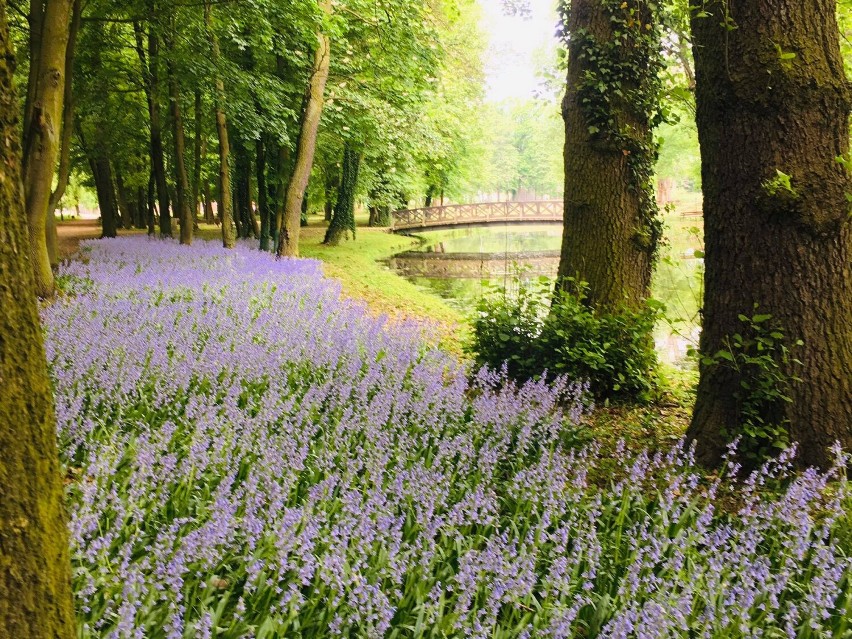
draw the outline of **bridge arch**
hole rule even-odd
[[[439,230],[463,227],[516,224],[555,224],[563,222],[564,205],[562,200],[545,200],[547,201],[475,203],[401,210],[392,213],[392,224],[391,228],[393,232],[407,232],[415,230]]]

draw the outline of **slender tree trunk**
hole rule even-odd
[[[234,230],[229,164],[229,157],[230,153],[226,117],[224,109],[225,103],[225,97],[224,84],[217,71],[215,79],[216,108],[215,106],[217,130],[219,142],[220,172],[219,189],[220,193],[219,206],[219,213],[222,225],[223,242],[224,248],[234,248],[236,241]],[[211,45],[212,57],[214,65],[218,64],[220,55],[218,40],[213,29],[210,2],[204,4],[205,22]]]
[[[4,178],[0,184],[0,313],[0,446],[0,615],[0,637],[42,639],[74,639],[76,632],[71,585],[71,570],[63,488],[58,457],[51,385],[49,380],[35,295],[35,281],[29,253],[20,166],[21,158],[17,113],[18,106],[13,87],[14,54],[8,31],[4,3],[0,3],[0,135],[5,142],[0,148],[0,164]]]
[[[26,146],[24,150],[23,169],[26,206],[30,240],[30,253],[36,281],[36,291],[39,296],[50,296],[53,292],[54,281],[46,241],[48,210],[54,172],[60,145],[60,132],[63,104],[65,73],[65,57],[69,34],[72,0],[51,0],[44,4],[44,9],[36,76],[28,128],[25,132]]]
[[[156,223],[155,208],[155,179],[152,171],[150,175],[147,191],[147,213],[148,235],[151,236],[155,235],[156,231],[155,225]]]
[[[120,169],[114,169],[115,183],[115,192],[117,199],[117,205],[123,229],[132,229],[134,220],[133,209],[131,205],[131,199],[127,197],[127,192]]]
[[[713,17],[692,19],[696,64],[697,123],[702,155],[706,249],[706,279],[701,352],[710,356],[725,347],[725,338],[744,330],[738,315],[752,316],[756,303],[760,313],[769,314],[788,340],[802,340],[804,345],[792,352],[800,362],[781,364],[785,374],[801,379],[790,384],[789,403],[782,402],[791,438],[800,444],[800,463],[825,467],[834,461],[829,449],[838,440],[845,450],[852,450],[852,220],[847,199],[852,188],[849,162],[850,89],[845,78],[833,0],[769,0],[757,3],[713,1],[703,6]],[[726,443],[722,431],[737,432],[741,420],[735,396],[743,392],[737,373],[720,365],[702,365],[696,406],[688,437],[697,440],[698,459],[707,464],[718,464]],[[735,30],[719,26],[732,19]]]
[[[299,235],[303,200],[312,169],[318,129],[323,107],[325,87],[328,79],[330,64],[330,39],[323,30],[316,35],[318,40],[313,67],[305,98],[297,144],[294,168],[287,188],[284,215],[276,220],[276,230],[278,244],[277,255],[282,256],[299,256]],[[321,6],[326,14],[331,14],[331,0],[323,0]]]
[[[70,150],[74,126],[74,96],[72,79],[77,37],[81,20],[81,0],[74,0],[68,42],[65,57],[65,76],[63,106],[62,131],[57,184],[50,197],[49,211],[53,212],[57,209],[67,187],[70,173]],[[48,236],[48,248],[51,249],[51,237]],[[55,231],[52,235],[55,249]],[[53,264],[54,255],[50,255]]]
[[[194,96],[194,136],[193,143],[194,159],[192,189],[192,216],[194,221],[198,216],[201,188],[201,162],[205,150],[203,141],[202,126],[203,113],[202,108],[202,97],[200,89],[196,89]]]
[[[272,249],[271,235],[270,231],[271,223],[271,211],[269,206],[268,191],[268,186],[266,180],[266,149],[263,137],[261,135],[256,142],[256,177],[258,189],[258,205],[260,220],[260,249],[264,251],[268,251]]]
[[[355,231],[354,209],[360,162],[360,154],[347,143],[344,150],[341,183],[333,216],[324,239],[324,243],[333,246],[338,245],[341,240],[351,232],[354,239]]]
[[[139,23],[133,23],[136,36],[137,50],[146,80],[149,114],[150,141],[151,151],[151,162],[158,199],[160,232],[163,237],[172,237],[171,221],[162,136],[160,105],[159,71],[158,67],[159,51],[158,38],[152,27],[149,31],[147,55],[145,52],[142,27]],[[153,0],[148,3],[151,16],[155,16],[155,8]]]
[[[588,283],[588,304],[605,313],[626,306],[638,308],[649,295],[653,262],[661,232],[650,173],[637,175],[637,162],[654,155],[652,133],[654,115],[632,101],[627,90],[643,91],[648,83],[659,82],[637,43],[648,33],[656,33],[653,11],[648,10],[649,2],[639,2],[638,26],[619,24],[624,10],[598,0],[572,0],[568,22],[570,35],[567,88],[562,107],[565,126],[565,201],[562,252],[558,275],[563,287],[571,291],[574,286],[569,277]],[[601,68],[615,57],[623,64],[636,67],[622,82],[602,73]],[[617,37],[620,47],[614,48],[612,43]],[[638,29],[638,36],[627,35]]]
[[[185,139],[182,112],[180,105],[180,90],[177,77],[173,64],[170,59],[167,65],[167,70],[172,120],[175,163],[176,207],[180,222],[180,243],[184,245],[191,245],[193,237],[193,228],[194,216],[191,212],[189,199],[191,195],[185,162]]]

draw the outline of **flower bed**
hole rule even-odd
[[[243,247],[230,252],[201,241],[190,247],[140,237],[87,243],[88,260],[64,266],[59,280],[70,295],[44,309],[48,357],[56,387],[59,444],[68,472],[74,578],[81,637],[629,637],[848,636],[852,609],[851,566],[834,537],[849,493],[845,483],[812,471],[787,480],[784,490],[768,491],[760,486],[788,473],[785,459],[755,475],[726,509],[717,507],[723,484],[693,472],[687,452],[620,460],[612,482],[604,487],[588,478],[601,461],[600,450],[572,446],[581,412],[582,388],[563,382],[516,387],[494,372],[473,375],[450,356],[424,346],[419,325],[386,326],[346,300],[313,261],[281,260]]]

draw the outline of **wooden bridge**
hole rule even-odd
[[[561,224],[563,220],[563,200],[551,200],[547,201],[478,203],[395,211],[392,215],[392,231],[397,232],[406,232],[416,230],[438,230],[464,227],[515,224]]]

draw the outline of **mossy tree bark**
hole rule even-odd
[[[354,239],[355,230],[354,208],[361,156],[348,142],[344,149],[341,183],[339,189],[337,202],[334,209],[333,215],[324,239],[324,243],[333,246],[338,245],[340,241],[351,233]]]
[[[0,278],[0,636],[33,639],[72,639],[76,634],[71,587],[71,573],[61,478],[59,468],[52,397],[34,292],[35,281],[29,255],[20,167],[21,155],[17,115],[18,106],[13,89],[14,56],[7,27],[4,1],[0,1],[0,134],[5,141],[0,147]]]
[[[36,64],[37,71],[29,77],[36,85],[27,90],[33,101],[28,102],[29,115],[24,137],[25,143],[23,159],[24,188],[30,241],[30,253],[36,281],[36,291],[39,296],[52,296],[54,283],[46,239],[48,210],[56,161],[59,153],[65,78],[65,59],[73,0],[46,0],[42,6],[40,42]]]
[[[317,47],[315,51],[313,66],[304,101],[294,166],[286,191],[283,214],[278,216],[276,221],[277,255],[294,257],[299,255],[299,237],[301,222],[303,201],[313,165],[318,130],[324,102],[324,95],[330,68],[330,39],[324,31],[317,33]],[[321,7],[326,14],[330,14],[332,9],[330,0],[323,0]]]
[[[225,108],[225,94],[224,83],[217,71],[214,79],[215,91],[215,115],[219,147],[220,170],[219,189],[219,213],[222,227],[223,247],[228,248],[234,248],[236,243],[229,163],[230,149]],[[219,63],[220,51],[217,37],[213,29],[211,3],[205,1],[204,8],[205,24],[207,29],[211,47],[212,59],[215,66]]]
[[[850,89],[843,70],[834,0],[769,0],[758,2],[712,0],[703,5],[710,17],[692,19],[696,64],[698,132],[702,155],[706,257],[706,278],[701,352],[711,356],[724,347],[724,339],[743,329],[738,314],[752,316],[755,303],[781,327],[789,340],[802,340],[805,345],[792,353],[802,362],[784,364],[786,374],[803,380],[792,383],[784,410],[792,439],[800,444],[800,463],[827,466],[833,461],[828,448],[838,440],[846,450],[852,449],[852,219],[847,198],[852,191],[852,175],[837,158],[849,158]],[[699,461],[716,465],[724,451],[723,429],[735,433],[740,417],[734,395],[741,391],[739,378],[730,368],[702,365],[695,412],[687,436],[697,441]],[[777,188],[783,174],[790,182]]]
[[[660,235],[650,172],[643,173],[642,164],[653,166],[654,151],[652,132],[658,113],[654,91],[658,81],[652,54],[646,57],[642,52],[653,49],[657,31],[654,2],[621,3],[610,0],[571,0],[567,28],[570,34],[567,88],[562,107],[565,130],[565,187],[564,232],[558,276],[563,289],[574,290],[570,277],[588,283],[588,303],[603,312],[642,305],[649,295],[653,263]],[[633,99],[638,94],[646,99]]]

